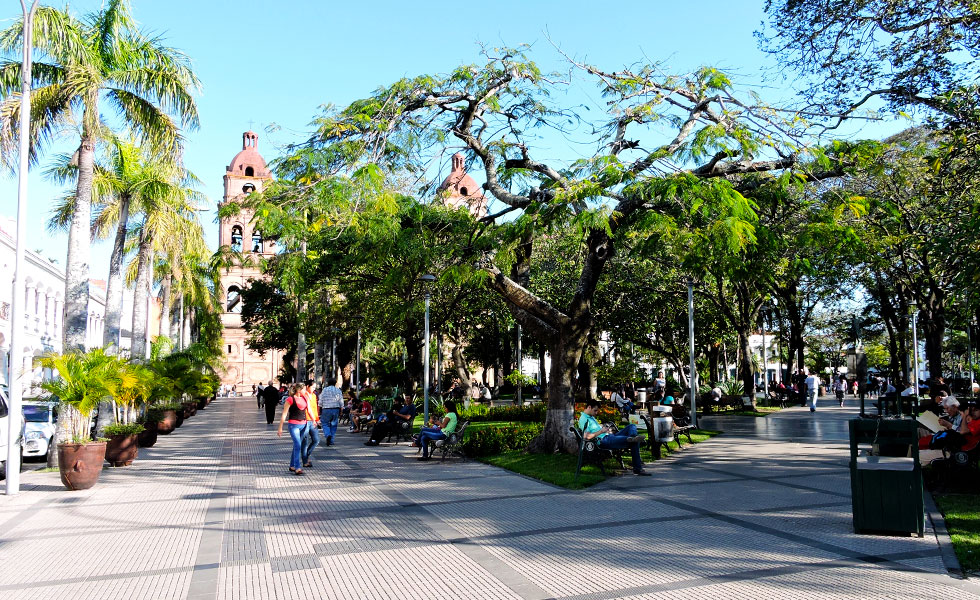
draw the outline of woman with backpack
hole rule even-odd
[[[307,424],[307,413],[308,403],[305,395],[300,393],[300,385],[294,384],[289,387],[289,395],[286,399],[278,430],[278,436],[282,437],[284,424],[288,421],[289,427],[289,433],[293,444],[289,469],[297,475],[302,475],[302,450]]]
[[[429,447],[429,441],[434,441],[443,440],[456,430],[459,420],[459,416],[457,412],[456,402],[448,399],[445,403],[446,414],[441,424],[435,427],[425,427],[420,430],[419,441],[422,451],[422,456],[417,460],[424,461],[431,460],[428,453]]]

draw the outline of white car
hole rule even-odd
[[[21,424],[20,428],[20,433],[14,443],[20,446],[23,440],[23,420],[21,415],[16,415],[12,417],[9,413],[9,403],[4,389],[0,387],[0,479],[5,479],[8,466],[6,463],[8,448],[8,432],[9,422],[11,418],[18,418]],[[20,462],[21,452],[17,452],[18,460]],[[21,468],[21,464],[17,464],[16,468]]]
[[[55,432],[55,425],[57,421],[57,402],[28,402],[23,405],[23,412],[25,419],[25,427],[23,451],[23,457],[42,457],[46,458]]]

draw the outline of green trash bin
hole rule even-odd
[[[853,526],[856,533],[913,533],[923,537],[924,517],[923,484],[919,460],[917,427],[915,420],[908,418],[891,418],[879,419],[859,418],[849,421],[850,443],[850,462]]]

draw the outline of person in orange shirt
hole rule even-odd
[[[304,468],[313,466],[310,459],[314,449],[319,445],[320,441],[318,430],[318,426],[320,422],[317,405],[317,397],[314,390],[314,380],[308,379],[302,387],[302,391],[300,392],[306,401],[307,408],[306,409],[307,414],[306,429],[303,434],[302,453],[302,460]]]

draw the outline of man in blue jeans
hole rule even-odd
[[[636,426],[631,424],[615,433],[611,432],[611,427],[599,424],[595,417],[599,407],[599,402],[593,398],[587,401],[579,420],[579,426],[586,441],[598,437],[600,449],[617,450],[631,448],[633,471],[635,475],[646,476],[652,475],[643,469],[643,465],[640,455],[640,446],[645,438],[637,433]]]
[[[343,395],[340,389],[336,387],[336,379],[332,378],[327,381],[328,385],[321,392],[319,398],[320,417],[327,446],[333,445],[335,438],[341,410],[343,405]]]

